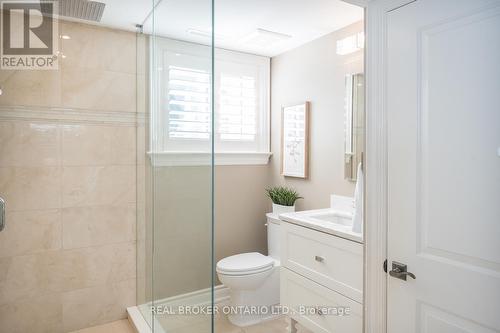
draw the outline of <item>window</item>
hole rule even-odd
[[[221,73],[219,92],[219,102],[218,123],[220,140],[251,141],[255,141],[257,124],[256,120],[257,113],[258,99],[256,88],[256,77]]]
[[[159,89],[155,92],[158,96],[157,108],[153,108],[151,122],[156,125],[157,135],[152,137],[152,145],[156,153],[181,152],[185,155],[189,152],[197,153],[210,152],[212,123],[211,122],[211,48],[206,46],[166,39],[158,42],[156,52],[157,56]],[[269,106],[270,62],[269,58],[224,50],[216,49],[214,77],[214,105],[215,151],[222,154],[227,153],[266,153],[269,157]]]
[[[172,65],[168,66],[168,75],[169,79],[168,84],[168,135],[170,140],[181,139],[209,139],[210,125],[210,72]]]

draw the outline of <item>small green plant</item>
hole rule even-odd
[[[295,203],[295,201],[302,198],[296,191],[290,188],[281,186],[272,187],[267,189],[266,190],[268,196],[272,201],[275,204],[286,206],[293,206]]]

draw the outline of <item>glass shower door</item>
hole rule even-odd
[[[143,156],[142,167],[138,167],[138,233],[137,252],[138,274],[137,296],[138,306],[153,332],[212,332],[213,320],[210,311],[213,301],[213,105],[212,75],[213,71],[212,22],[212,0],[176,0],[152,2],[152,10],[137,36],[138,68],[138,108],[144,112],[144,125],[138,129],[138,156]]]

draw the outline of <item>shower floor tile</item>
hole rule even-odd
[[[70,333],[136,333],[135,329],[132,326],[127,319],[121,320],[102,325],[96,326],[75,331]]]
[[[226,316],[219,315],[215,317],[214,333],[288,333],[289,318],[284,316],[273,320],[263,322],[259,324],[241,328],[230,323]],[[199,317],[184,317],[182,321],[178,318],[162,318],[159,320],[165,332],[172,333],[211,333],[210,317],[197,316]],[[311,333],[307,330],[303,329],[299,329],[299,333]]]

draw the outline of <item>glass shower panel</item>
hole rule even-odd
[[[149,139],[150,135],[151,116],[150,101],[150,89],[152,85],[150,81],[150,51],[152,40],[152,34],[147,34],[143,31],[152,31],[152,19],[147,19],[142,27],[138,27],[136,38],[136,55],[137,119],[137,138],[136,142],[137,158],[136,178],[137,186],[137,233],[136,263],[137,271],[136,302],[139,310],[149,325],[152,326],[153,316],[151,309],[153,297],[152,292],[152,258],[153,254],[152,237],[152,228],[153,218],[152,214],[153,194],[152,162],[147,153],[151,150]],[[153,8],[153,2],[150,7]]]
[[[137,250],[138,274],[137,297],[139,308],[154,332],[212,332],[212,315],[197,313],[211,308],[213,296],[213,147],[212,130],[213,126],[212,79],[213,66],[212,29],[212,0],[176,0],[172,1],[156,1],[137,38],[138,68],[138,108],[144,110],[144,126],[138,130],[138,150],[145,147],[139,154],[144,157],[143,169],[138,168],[138,235]]]

